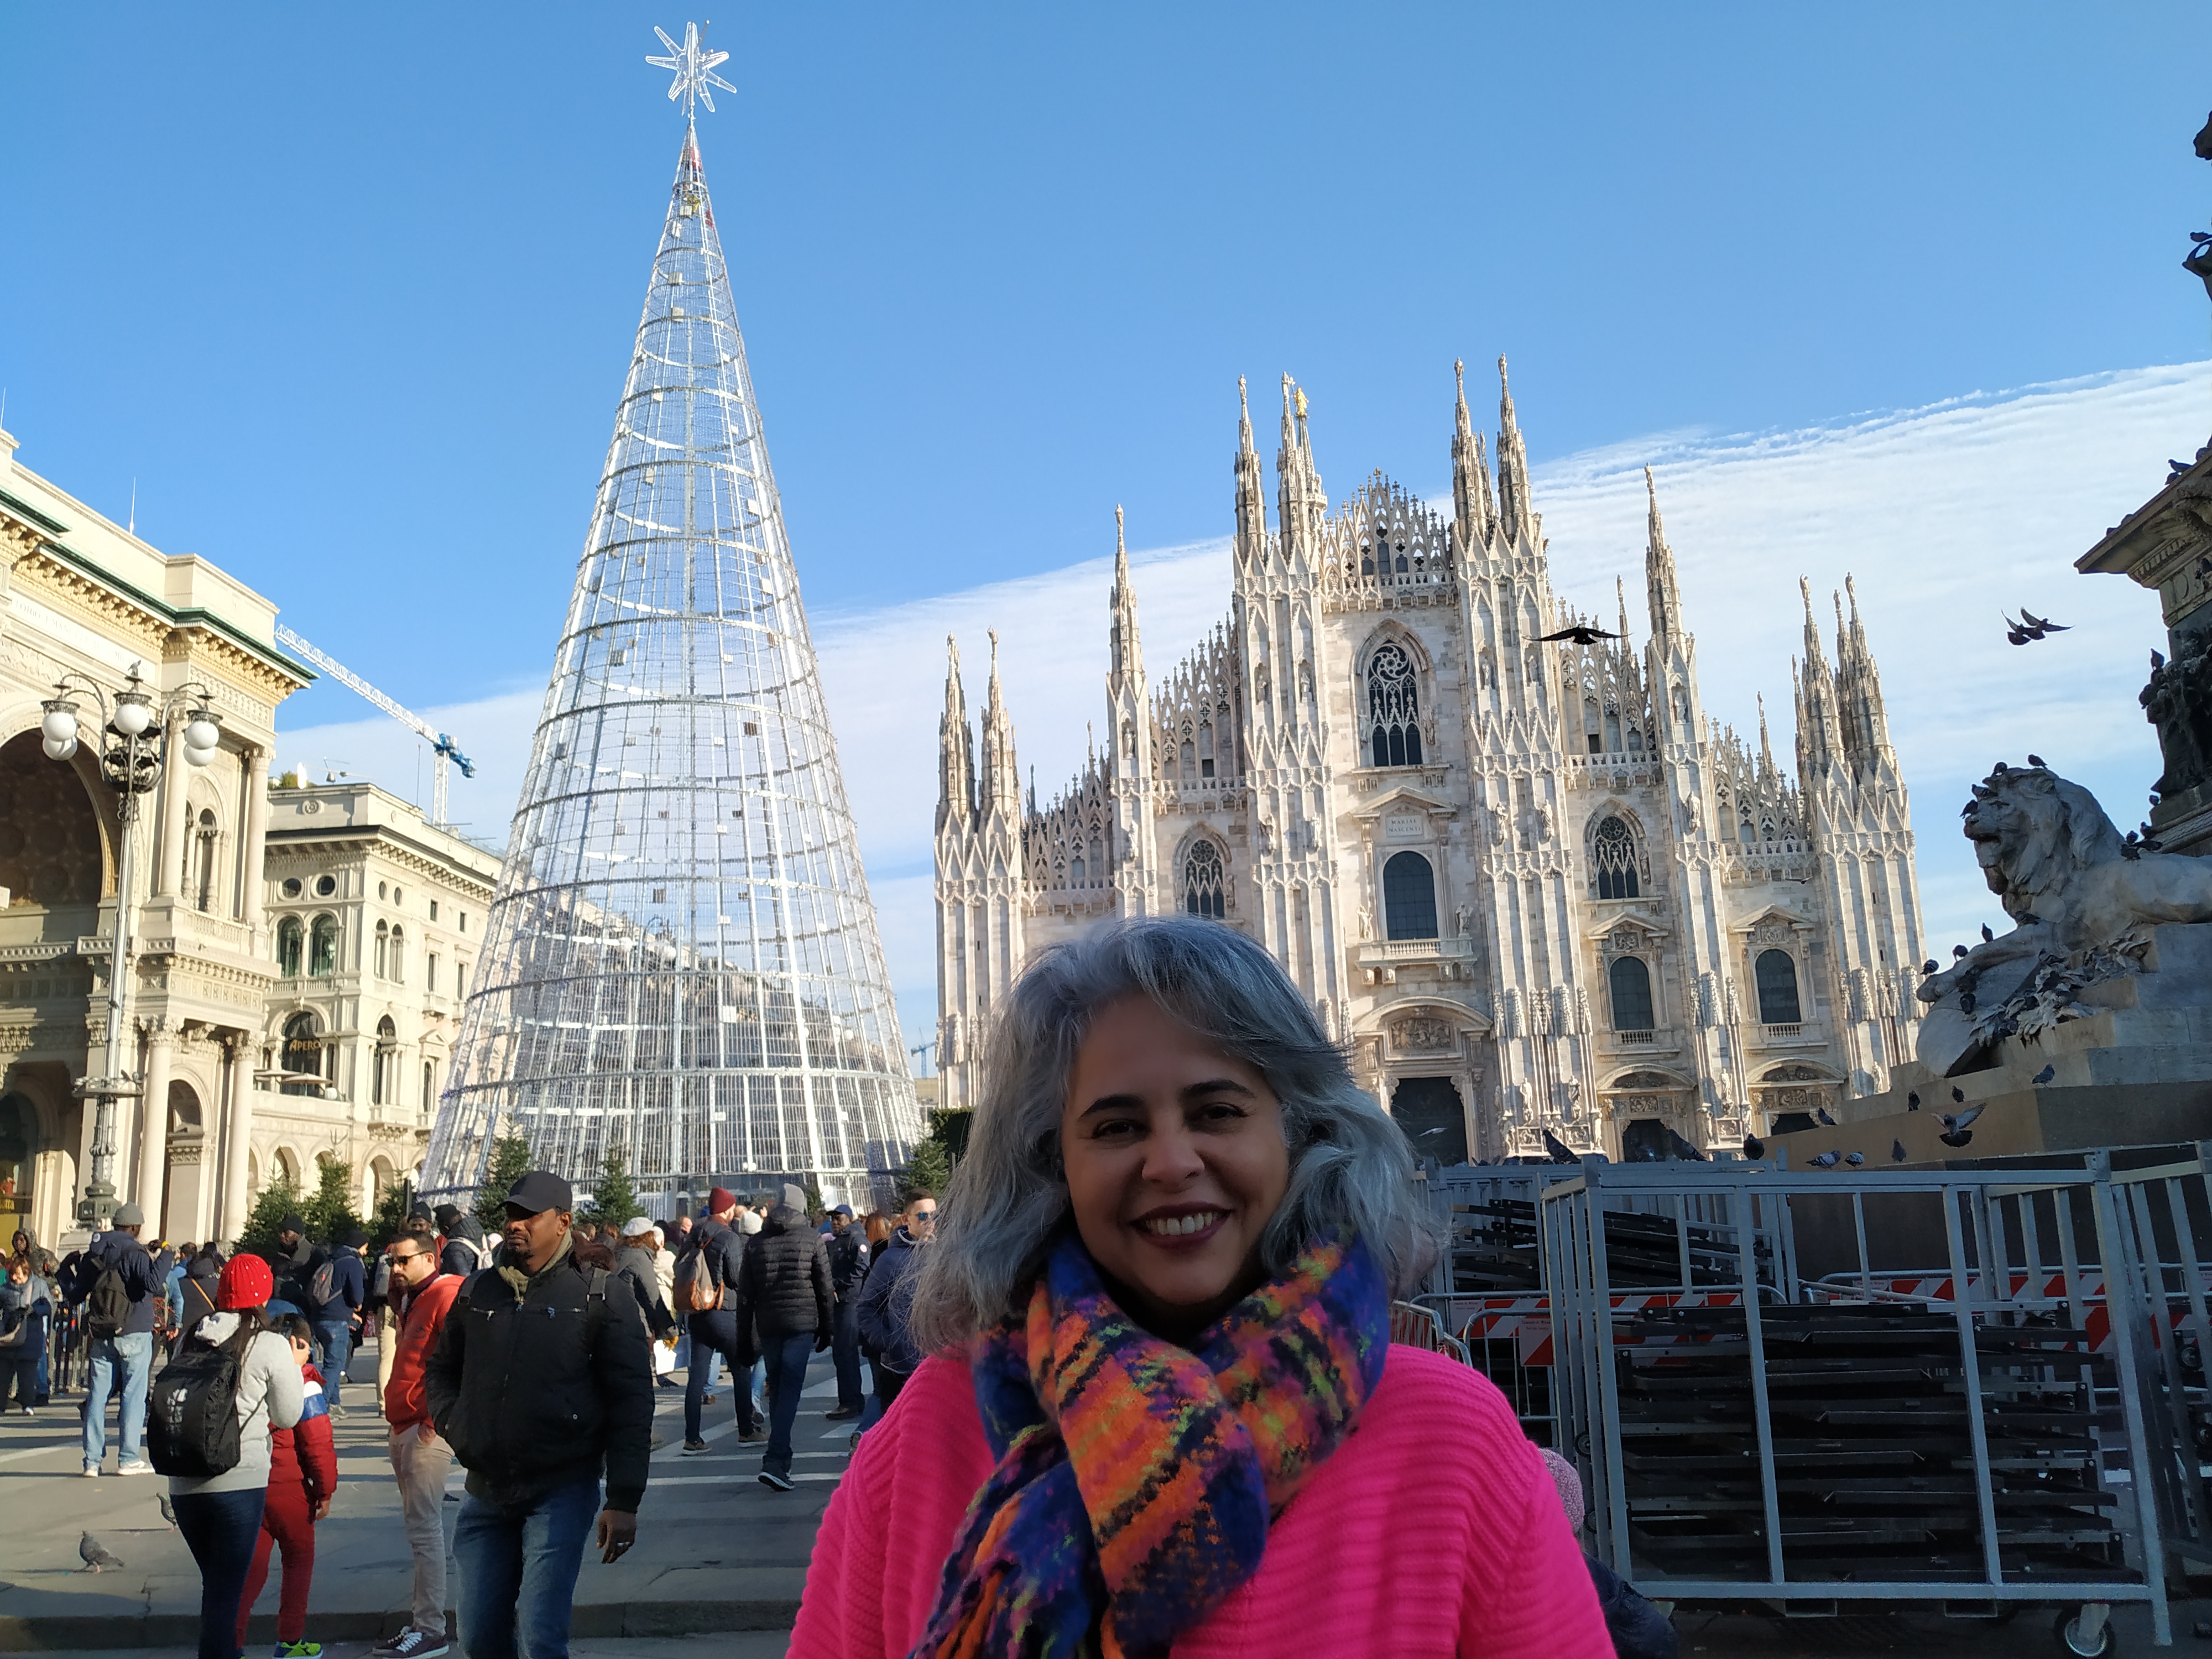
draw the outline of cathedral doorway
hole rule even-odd
[[[1400,1079],[1391,1097],[1391,1112],[1407,1138],[1417,1158],[1433,1158],[1446,1168],[1468,1162],[1468,1152],[1464,1111],[1459,1091],[1448,1077],[1416,1077]]]
[[[1669,1156],[1667,1124],[1656,1118],[1638,1118],[1625,1123],[1620,1133],[1620,1152],[1623,1162],[1664,1162]]]

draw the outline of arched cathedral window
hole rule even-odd
[[[1186,857],[1183,873],[1184,908],[1191,915],[1218,920],[1225,918],[1225,889],[1223,858],[1218,843],[1202,837],[1193,843]]]
[[[1770,1024],[1796,1024],[1802,1021],[1798,981],[1794,961],[1788,952],[1780,949],[1763,950],[1755,959],[1755,981],[1762,1022]]]
[[[1392,940],[1435,939],[1438,937],[1433,870],[1426,858],[1410,850],[1394,854],[1384,866],[1383,880],[1386,937]]]
[[[1614,957],[1607,969],[1611,996],[1613,1029],[1618,1031],[1649,1031],[1655,1026],[1654,1008],[1649,970],[1644,962],[1632,955]]]
[[[1600,899],[1627,899],[1639,897],[1638,860],[1635,840],[1626,823],[1620,817],[1609,816],[1600,821],[1592,841],[1591,860]]]
[[[1379,647],[1370,659],[1365,677],[1372,765],[1379,767],[1422,764],[1421,740],[1418,718],[1418,688],[1413,659],[1401,644],[1389,641]]]

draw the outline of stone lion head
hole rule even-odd
[[[2042,767],[2012,769],[2002,764],[1978,786],[1964,816],[1963,832],[1972,842],[1988,885],[2014,918],[2055,908],[2051,895],[2063,892],[2083,867],[2122,859],[2122,838],[2090,792]]]

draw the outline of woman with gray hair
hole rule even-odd
[[[927,1359],[860,1447],[823,1518],[790,1650],[795,1659],[987,1655],[1208,1657],[1282,1650],[1601,1659],[1612,1652],[1595,1599],[1549,1477],[1496,1389],[1463,1364],[1389,1342],[1389,1302],[1426,1271],[1437,1249],[1403,1134],[1362,1092],[1297,990],[1261,948],[1219,922],[1176,919],[1112,922],[1035,957],[998,1012],[970,1141],[942,1206],[941,1235],[920,1267],[908,1319]]]

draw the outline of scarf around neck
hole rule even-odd
[[[526,1272],[512,1262],[507,1249],[502,1244],[495,1258],[496,1273],[512,1288],[519,1303],[525,1295],[529,1285],[564,1261],[570,1254],[573,1233],[565,1231],[561,1237],[552,1255],[544,1266],[533,1272]]]
[[[1259,1287],[1186,1348],[1147,1333],[1113,1300],[1072,1229],[1055,1241],[1023,1313],[981,1337],[971,1367],[985,1431],[998,1463],[970,1504],[931,1617],[911,1659],[1018,1656],[1024,1659],[1156,1659],[1258,1570],[1269,1527],[1310,1474],[1340,1445],[1382,1377],[1389,1342],[1389,1295],[1375,1258],[1357,1239],[1315,1245],[1285,1277]]]

